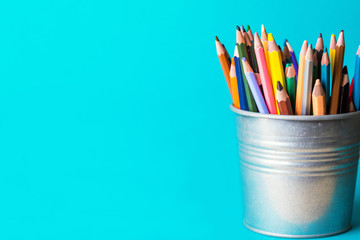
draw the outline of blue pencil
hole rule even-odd
[[[355,108],[356,111],[358,111],[360,107],[360,45],[359,47],[356,54],[355,70],[353,88],[353,101]]]
[[[292,58],[292,62],[296,73],[296,76],[298,76],[298,64],[295,53],[290,44],[286,39],[285,41],[287,46],[289,50],[290,54]],[[297,80],[297,77],[296,78]]]
[[[264,98],[257,83],[256,78],[252,69],[245,57],[242,58],[242,59],[244,70],[247,80],[249,86],[253,95],[255,102],[260,113],[267,114],[269,113],[268,109],[265,102]]]
[[[326,98],[326,106],[329,106],[330,95],[331,91],[330,86],[330,63],[329,56],[327,50],[327,48],[325,48],[325,50],[322,55],[321,64],[321,83],[323,88],[325,92]]]
[[[249,110],[248,104],[247,101],[245,89],[243,77],[241,67],[238,50],[238,47],[236,43],[235,48],[234,55],[234,59],[236,74],[238,87],[238,91],[240,104],[240,109],[245,110]]]

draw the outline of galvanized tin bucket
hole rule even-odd
[[[359,153],[360,131],[360,112],[334,115],[318,116],[291,116],[263,114],[240,110],[231,106],[231,110],[236,113],[237,138],[238,136],[244,203],[244,223],[247,228],[259,233],[279,237],[302,238],[322,237],[341,233],[351,228],[351,223]]]

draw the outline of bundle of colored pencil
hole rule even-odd
[[[248,24],[247,32],[243,26],[236,26],[236,43],[233,59],[229,55],[224,45],[216,36],[216,50],[232,99],[234,108],[265,114],[298,115],[321,115],[353,112],[360,110],[360,45],[357,51],[355,62],[355,71],[353,79],[350,84],[348,70],[344,63],[345,42],[343,29],[339,35],[337,42],[334,33],[330,39],[330,51],[324,48],[323,35],[319,34],[314,48],[305,40],[302,45],[298,61],[289,40],[285,39],[282,49],[276,42],[272,33],[267,34],[265,27],[261,25],[261,38],[257,32],[253,34]]]

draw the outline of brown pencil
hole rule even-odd
[[[288,95],[281,84],[280,81],[277,81],[277,85],[276,100],[277,101],[280,115],[293,115],[293,111],[292,109],[290,100]]]
[[[324,49],[324,45],[323,41],[322,34],[320,33],[316,43],[315,48],[316,56],[318,65],[320,66],[321,60],[322,60],[322,56]],[[318,67],[317,71],[317,75],[315,79],[321,79],[321,71],[320,67]]]
[[[320,79],[317,79],[315,83],[314,88],[312,94],[312,99],[313,115],[326,115],[326,99],[325,92],[321,84],[321,83]]]
[[[349,111],[349,78],[348,73],[347,66],[344,66],[342,75],[343,75],[342,85],[341,87],[340,96],[339,109],[339,113],[348,113]]]
[[[344,36],[344,32],[343,29],[340,33],[336,46],[336,52],[335,57],[334,70],[332,88],[332,92],[330,102],[329,114],[336,114],[338,111],[339,99],[341,82],[343,62],[344,58],[345,45]]]

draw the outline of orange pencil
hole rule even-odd
[[[216,49],[217,53],[220,63],[222,69],[229,89],[232,98],[233,98],[232,94],[230,76],[230,66],[228,65],[228,61],[226,55],[225,50],[219,40],[217,36],[216,37],[216,42],[215,40],[216,45]]]
[[[315,83],[314,88],[312,94],[312,101],[313,111],[313,115],[326,115],[326,99],[325,92],[322,86],[320,79],[317,79]]]
[[[232,58],[230,70],[230,77],[231,87],[233,99],[233,103],[234,107],[240,109],[240,104],[238,88],[236,73],[235,64],[234,58]],[[236,47],[235,50],[236,51],[237,51]]]

